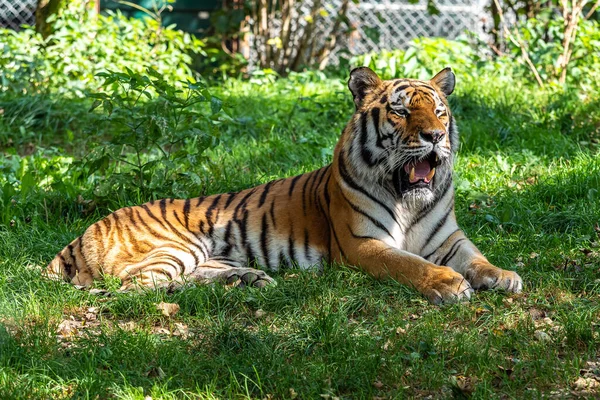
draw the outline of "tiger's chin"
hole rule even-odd
[[[431,188],[427,187],[416,187],[402,193],[402,198],[403,202],[409,206],[420,207],[428,204],[434,202],[435,198],[434,194]]]

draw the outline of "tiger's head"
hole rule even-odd
[[[458,147],[458,133],[446,98],[454,91],[455,77],[450,68],[445,68],[429,81],[406,79],[382,80],[370,68],[363,67],[352,70],[348,84],[353,96],[356,110],[347,130],[348,134],[344,146],[348,159],[354,170],[373,182],[380,182],[403,199],[421,204],[431,202],[450,183],[452,171],[453,154]]]

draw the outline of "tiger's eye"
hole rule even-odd
[[[406,118],[409,114],[409,112],[405,109],[396,109],[398,110],[393,110],[393,113],[399,116],[399,117]]]

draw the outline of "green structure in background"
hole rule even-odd
[[[171,4],[173,11],[164,11],[162,15],[164,27],[175,23],[178,28],[184,31],[192,33],[203,33],[210,25],[210,14],[221,8],[221,0],[179,0]],[[113,0],[101,0],[100,4],[101,10],[114,10],[118,9],[124,14],[136,18],[143,18],[147,15],[142,11],[130,6],[118,2]],[[150,10],[153,10],[156,4],[160,5],[163,3],[159,0],[130,0],[130,2]]]

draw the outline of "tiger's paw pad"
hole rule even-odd
[[[442,267],[443,269],[430,279],[430,283],[420,291],[431,303],[438,305],[444,303],[451,303],[461,301],[468,301],[471,297],[474,291],[468,281],[461,275],[446,267]]]
[[[523,288],[523,282],[521,277],[516,272],[505,270],[492,266],[488,266],[484,267],[474,267],[467,270],[465,276],[473,288],[482,290],[491,289],[498,289],[513,293],[520,293]]]

